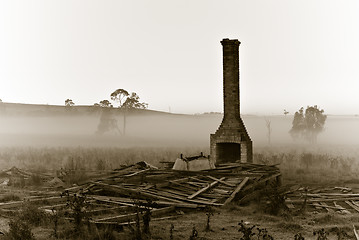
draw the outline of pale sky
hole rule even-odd
[[[66,98],[70,98],[78,105],[90,105],[105,99],[110,99],[110,94],[119,87],[140,95],[141,100],[148,103],[150,109],[164,111],[184,113],[223,112],[222,85],[222,48],[220,41],[224,38],[239,39],[242,43],[240,47],[240,58],[241,114],[282,114],[284,108],[293,113],[302,106],[317,105],[330,114],[359,114],[359,0],[236,0],[230,1],[188,0],[32,0],[0,0],[0,99],[6,102],[63,105]]]

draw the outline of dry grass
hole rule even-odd
[[[239,239],[238,224],[241,220],[261,228],[266,228],[275,239],[294,239],[294,235],[299,232],[307,239],[314,239],[313,231],[325,228],[335,240],[335,229],[342,229],[348,236],[353,237],[351,225],[359,221],[359,215],[355,213],[348,216],[336,214],[312,214],[306,213],[297,215],[289,212],[283,212],[275,216],[265,213],[262,205],[255,203],[244,206],[239,206],[233,203],[222,209],[216,209],[216,213],[211,218],[211,232],[205,232],[207,218],[206,213],[202,211],[192,212],[181,215],[177,218],[164,221],[151,221],[150,225],[153,239],[169,239],[171,223],[174,225],[173,234],[174,239],[189,239],[194,225],[203,239]],[[21,168],[34,169],[41,171],[52,171],[62,168],[80,173],[90,170],[107,170],[116,168],[122,165],[143,161],[160,167],[160,161],[174,161],[182,152],[186,155],[194,155],[202,151],[208,154],[208,149],[202,149],[198,147],[188,148],[181,147],[177,148],[101,148],[89,147],[65,148],[0,148],[0,162],[3,166],[10,167],[14,165]],[[358,150],[350,147],[328,148],[323,147],[273,146],[271,147],[256,147],[254,154],[254,161],[258,163],[279,164],[283,177],[283,182],[315,187],[324,186],[345,186],[349,184],[358,187],[359,179],[356,174],[359,169],[359,159]],[[33,232],[38,239],[55,239],[49,236],[52,232],[52,225],[36,227]],[[126,227],[124,232],[117,233],[115,239],[131,239],[130,231]],[[9,195],[3,198],[11,200],[17,197]],[[67,224],[63,223],[65,230]]]
[[[159,166],[161,161],[174,161],[182,153],[185,155],[197,155],[201,152],[208,153],[208,149],[204,149],[199,147],[160,148],[145,147],[141,148],[119,148],[111,147],[107,148],[93,147],[62,147],[54,148],[10,147],[2,147],[0,150],[0,167],[4,169],[14,166],[39,172],[45,172],[49,170],[59,170],[60,168],[72,170],[109,170],[118,168],[122,165],[127,165],[142,161]]]

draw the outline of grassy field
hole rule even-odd
[[[127,115],[126,136],[111,132],[100,135],[95,134],[102,114],[87,108],[81,108],[75,113],[69,113],[60,108],[50,108],[44,112],[44,107],[38,107],[26,112],[22,107],[0,115],[0,169],[15,167],[54,174],[59,169],[72,170],[77,173],[78,178],[68,183],[73,185],[87,177],[84,172],[94,170],[108,170],[118,168],[123,165],[144,161],[159,167],[163,161],[173,161],[182,153],[188,156],[201,153],[209,154],[209,134],[215,132],[222,119],[222,114],[181,115],[153,112],[134,112]],[[359,118],[355,116],[328,116],[324,132],[319,135],[317,144],[294,143],[288,133],[291,127],[292,116],[243,116],[246,127],[253,141],[255,163],[277,164],[282,173],[284,186],[297,184],[304,187],[339,186],[344,187],[349,186],[359,191],[359,127]],[[352,224],[359,224],[359,215],[355,213],[349,216],[343,216],[339,214],[317,214],[282,211],[276,216],[266,213],[259,199],[246,206],[239,206],[234,203],[224,209],[215,209],[215,214],[211,218],[212,231],[204,231],[207,219],[205,211],[194,211],[172,219],[151,222],[152,239],[170,239],[170,228],[173,223],[173,239],[189,239],[194,226],[202,239],[240,239],[239,227],[238,223],[242,220],[248,222],[248,226],[255,225],[260,228],[266,228],[275,239],[294,239],[294,235],[300,232],[307,239],[318,239],[312,233],[323,228],[329,233],[329,239],[353,239]],[[52,235],[52,219],[47,222],[30,226],[38,239],[56,239]],[[90,239],[131,239],[130,230],[126,230],[109,238],[100,237]],[[271,121],[272,132],[270,144],[267,138],[266,119]],[[0,230],[8,229],[8,221],[12,218],[5,217],[0,220]],[[122,130],[123,118],[122,113],[115,112],[114,117],[118,122],[118,126]],[[337,232],[341,229],[348,235],[341,238],[337,238]],[[22,198],[24,194],[17,193],[7,198]],[[23,189],[31,189],[30,185]]]
[[[247,227],[256,226],[252,233],[258,233],[257,228],[264,229],[275,239],[295,239],[294,236],[299,233],[306,239],[320,239],[312,233],[325,228],[328,239],[354,239],[352,225],[359,224],[359,214],[343,215],[336,213],[314,213],[310,211],[301,213],[294,211],[282,209],[275,215],[269,214],[264,207],[266,200],[259,198],[247,205],[239,206],[235,202],[224,208],[214,209],[214,214],[211,218],[211,231],[205,231],[207,218],[206,211],[200,210],[184,213],[175,218],[151,222],[152,239],[170,239],[171,232],[174,239],[190,239],[194,227],[201,238],[192,239],[240,239],[239,222],[244,221]],[[54,174],[56,170],[61,168],[74,171],[77,177],[68,182],[70,185],[87,178],[84,172],[92,170],[103,170],[116,168],[122,165],[143,161],[159,166],[161,161],[173,161],[181,153],[188,155],[198,154],[204,148],[196,147],[174,147],[170,148],[148,147],[127,148],[109,147],[48,147],[44,148],[34,147],[20,147],[1,147],[0,152],[0,158],[1,164],[7,167],[16,166],[41,172],[49,172]],[[311,188],[332,187],[351,187],[355,193],[359,190],[359,178],[357,173],[359,169],[358,149],[354,146],[317,145],[315,146],[287,144],[255,147],[254,158],[255,163],[277,164],[282,171],[284,185],[298,185]],[[36,225],[28,223],[37,239],[56,239],[53,235],[53,220],[49,219]],[[100,230],[101,238],[94,235],[90,238],[88,233],[72,239],[133,239],[133,233],[126,227],[123,232],[111,231],[111,238],[108,232]],[[26,194],[17,193],[13,189],[14,193],[9,199],[20,198]],[[72,229],[72,224],[63,222],[61,226],[67,229]],[[11,218],[5,217],[2,224],[6,225]],[[37,189],[32,186],[26,186],[22,189]],[[338,233],[343,234],[338,238]],[[172,224],[174,229],[170,230]],[[2,230],[9,228],[5,226]]]

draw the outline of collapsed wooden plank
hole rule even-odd
[[[276,171],[276,169],[272,167],[278,166],[276,165],[280,165],[279,164],[275,164],[273,165],[259,165],[248,170],[250,172],[258,172],[258,171],[262,172],[266,172],[272,170]]]
[[[187,182],[187,184],[194,186],[197,191],[198,187],[202,187],[203,185],[203,183],[193,182]]]
[[[346,193],[352,191],[352,189],[347,187],[335,187],[332,189],[337,190],[339,190]]]
[[[68,205],[65,203],[61,203],[63,204],[57,204],[53,205],[43,206],[39,207],[39,209],[50,209],[48,210],[59,208],[65,207]]]
[[[235,187],[236,185],[228,183],[224,181],[209,175],[207,175],[205,176],[211,179],[219,182],[230,187]]]
[[[357,202],[353,201],[351,202],[358,207],[359,207],[359,204]]]
[[[178,185],[183,185],[180,183],[183,183],[189,181],[189,178],[187,177],[185,178],[175,179],[164,181],[160,182],[162,183],[157,183],[155,184],[156,188],[160,188],[167,187],[173,184]]]
[[[117,201],[114,201],[110,199],[96,199],[96,201],[101,202],[102,202],[115,205],[119,205],[123,206],[132,207],[136,205],[133,203],[129,203]]]
[[[174,190],[176,189],[170,188],[172,189],[160,190],[162,191],[160,192],[173,194],[184,197],[188,197],[188,196],[187,192],[179,191]]]
[[[353,223],[353,226],[354,234],[357,240],[359,240],[359,235]]]
[[[217,188],[211,189],[213,192],[219,194],[223,196],[223,195],[226,196],[230,194],[231,192],[232,191],[228,190]]]
[[[83,184],[82,185],[70,187],[65,189],[64,191],[73,192],[83,189],[89,188],[93,186],[93,183],[92,185],[90,184],[88,183],[90,182],[87,182]]]
[[[208,184],[208,181],[201,179],[197,178],[199,177],[194,177],[193,176],[189,177],[189,178],[199,182],[202,183]]]
[[[185,192],[192,191],[196,191],[197,189],[197,188],[192,186],[188,184],[184,184],[183,182],[183,184],[174,182],[174,183],[168,186],[169,187],[173,189],[181,189],[183,191],[187,191]],[[159,187],[158,189],[160,189]]]
[[[359,208],[355,205],[349,201],[345,201],[345,203],[351,207],[358,212],[359,212]]]
[[[99,219],[95,219],[94,222],[110,221],[114,221],[114,220],[119,223],[123,222],[127,222],[134,219],[136,217],[137,213],[130,213],[130,214],[114,216]],[[151,216],[154,217],[162,215],[167,213],[172,212],[176,209],[175,208],[174,206],[171,206],[167,207],[158,209],[154,209],[150,210],[151,212]]]
[[[320,197],[324,198],[337,197],[359,197],[359,194],[341,193],[320,193],[314,194],[308,193],[307,196],[310,197],[317,197],[321,198]]]
[[[327,210],[328,213],[332,213],[333,211],[332,207],[331,209],[330,206],[323,202],[319,202],[320,205]]]
[[[124,222],[120,223],[116,222],[104,221],[98,222],[94,221],[89,221],[92,223],[97,225],[95,226],[104,226],[121,227],[131,225],[137,223],[134,221]],[[179,217],[177,216],[168,216],[164,217],[156,218],[151,218],[151,221],[158,221],[172,219]],[[140,222],[142,222],[142,219],[140,219]]]
[[[182,202],[175,199],[173,199],[163,196],[156,195],[151,192],[150,192],[147,190],[142,190],[142,191],[135,189],[126,188],[116,185],[111,185],[103,183],[96,182],[93,184],[96,184],[108,189],[112,190],[112,191],[116,192],[129,196],[137,198],[148,198],[154,200],[160,199],[175,202]]]
[[[233,192],[230,196],[229,199],[228,197],[224,203],[224,205],[226,205],[232,201],[235,197],[237,193],[241,190],[248,181],[249,179],[249,177],[245,177]]]
[[[189,196],[188,195],[188,199],[192,199],[202,193],[213,187],[219,183],[219,182],[224,180],[225,178],[226,177],[222,177],[222,178],[211,183],[207,186],[201,189]]]
[[[30,202],[28,203],[45,202],[59,202],[66,201],[66,197],[48,197],[46,198],[30,199],[26,201],[16,201],[12,202],[0,203],[0,208],[9,208],[18,207],[24,204],[25,203]]]
[[[134,206],[134,201],[131,199],[127,198],[115,197],[95,196],[92,196],[90,197],[99,201],[111,201],[112,205],[113,204],[125,205],[123,204],[127,202],[128,206]],[[195,204],[191,203],[179,203],[166,201],[159,200],[154,202],[154,203],[159,205],[162,206],[174,206],[180,208],[194,208],[192,209],[204,207],[204,205]],[[146,205],[148,202],[146,200],[136,199],[137,202],[141,204]]]
[[[333,203],[335,207],[338,207],[338,211],[341,213],[346,214],[350,214],[352,213],[345,208],[338,204],[334,201]]]
[[[338,201],[336,202],[346,201],[355,200],[359,200],[359,197],[353,197],[349,198],[340,198],[324,199],[307,199],[307,202],[331,202]],[[291,203],[301,203],[305,200],[303,199],[298,199],[288,200],[287,198],[286,202]]]
[[[161,191],[156,191],[158,192],[151,191],[152,194],[159,197],[165,197],[168,199],[172,199],[172,201],[182,202],[187,202],[199,204],[206,205],[218,206],[222,206],[224,204],[215,203],[203,200],[197,199],[189,199],[185,197],[175,196],[177,195],[165,193]]]
[[[92,210],[87,211],[87,213],[92,214],[102,214],[115,211],[115,210],[119,211],[117,210],[126,210],[132,208],[128,206],[116,206],[118,207],[104,208]]]
[[[322,209],[325,208],[322,204],[318,203],[310,203],[309,205],[313,206],[318,209]],[[335,206],[328,206],[327,204],[326,208],[328,208],[336,210],[341,210],[344,208]]]
[[[123,177],[131,177],[139,174],[143,174],[143,173],[148,171],[151,169],[146,169],[142,170],[135,172],[131,174],[124,175]]]
[[[253,188],[255,188],[260,185],[274,178],[276,178],[282,175],[280,174],[282,173],[276,173],[276,174],[263,178],[265,179],[260,179],[260,180],[248,186],[244,189],[245,191],[249,190]]]

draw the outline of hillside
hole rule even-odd
[[[120,147],[143,146],[199,146],[205,148],[209,147],[209,135],[215,132],[222,120],[222,114],[204,114],[196,115],[174,114],[149,110],[134,110],[126,113],[126,137],[113,130],[100,134],[96,134],[101,120],[104,116],[100,109],[90,106],[75,106],[70,112],[63,106],[37,105],[3,103],[3,107],[0,113],[0,146],[97,146]],[[288,133],[290,129],[293,116],[266,116],[244,115],[242,117],[255,146],[267,145],[267,132],[265,119],[270,119],[272,130],[272,144],[292,144],[293,142]],[[320,134],[318,140],[318,144],[355,145],[359,144],[359,117],[351,116],[328,116],[324,132]],[[116,123],[119,130],[123,132],[123,113],[117,109],[110,109],[107,113],[106,119],[113,119]]]
[[[72,106],[70,111],[64,106],[56,105],[34,104],[11,103],[7,103],[3,102],[5,103],[0,103],[0,116],[29,116],[33,117],[52,116],[57,115],[55,116],[63,115],[67,116],[91,115],[97,115],[101,111],[100,107],[82,105],[76,106]],[[165,112],[156,111],[152,110],[133,109],[135,110],[131,110],[131,114],[140,114],[144,115],[151,114],[169,114]],[[112,108],[111,111],[116,113],[120,110],[116,108]]]

